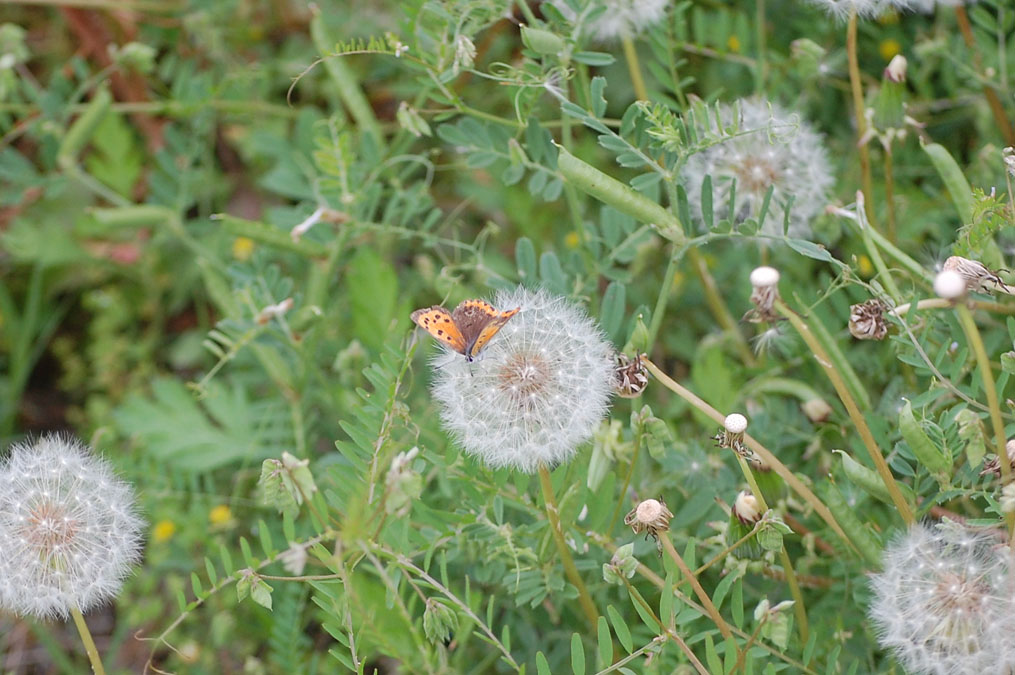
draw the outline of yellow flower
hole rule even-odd
[[[251,239],[246,237],[240,236],[235,239],[232,246],[232,254],[234,258],[240,261],[246,261],[251,257],[256,243]]]
[[[868,256],[863,254],[857,258],[858,266],[858,271],[861,277],[866,278],[870,278],[874,272],[874,267],[872,262]]]
[[[164,542],[172,537],[176,530],[176,524],[169,520],[161,520],[154,526],[152,535],[155,542]]]
[[[573,231],[568,233],[565,237],[564,242],[566,247],[572,249],[577,248],[580,243],[580,235],[576,232]]]
[[[901,52],[901,44],[895,39],[888,38],[879,42],[879,52],[881,56],[885,61],[889,61]]]
[[[220,525],[229,521],[232,517],[231,508],[227,505],[218,505],[209,511],[209,519],[213,525]]]
[[[741,45],[740,40],[735,35],[731,35],[728,39],[726,45],[729,51],[736,53],[740,51]]]

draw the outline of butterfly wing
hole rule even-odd
[[[471,359],[475,357],[501,328],[506,324],[509,319],[520,311],[520,307],[515,309],[502,312],[495,309],[491,304],[481,300],[468,300],[461,303],[455,310],[454,314],[455,320],[461,331],[466,344],[465,355]]]
[[[461,354],[466,354],[467,342],[452,315],[444,308],[437,305],[427,308],[418,309],[411,314],[412,321],[425,330],[432,336]]]

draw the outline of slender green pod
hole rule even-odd
[[[62,140],[57,153],[57,162],[62,167],[73,164],[100,124],[110,109],[112,102],[112,97],[108,89],[104,86],[96,90],[90,102],[83,112],[70,127]]]
[[[558,146],[558,167],[562,175],[567,182],[580,190],[604,203],[653,227],[664,237],[680,245],[686,243],[683,225],[677,217],[655,202],[642,195],[629,186],[577,158],[562,146]]]
[[[881,545],[874,536],[857,517],[837,487],[829,482],[824,493],[824,501],[826,505],[835,515],[837,521],[843,530],[865,559],[872,567],[881,568]]]
[[[889,505],[894,505],[890,494],[879,474],[875,471],[861,464],[855,460],[847,453],[841,450],[832,450],[841,456],[843,471],[846,476],[853,484],[862,489],[873,497]],[[910,507],[915,506],[915,494],[910,486],[895,481]]]
[[[921,465],[937,477],[942,476],[947,477],[951,474],[952,462],[950,457],[946,457],[944,452],[936,446],[923,429],[913,414],[911,403],[907,400],[899,415],[899,426],[901,434]]]
[[[960,168],[946,148],[939,144],[929,143],[922,146],[947,188],[954,204],[963,223],[967,224],[971,222],[973,217],[974,205],[971,188]]]

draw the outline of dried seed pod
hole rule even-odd
[[[889,307],[882,301],[875,298],[862,303],[851,305],[848,328],[851,335],[858,340],[883,340],[887,334],[888,326],[885,316]]]

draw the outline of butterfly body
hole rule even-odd
[[[499,311],[489,303],[478,299],[464,300],[451,312],[440,306],[433,306],[416,310],[411,315],[412,321],[458,353],[463,354],[469,362],[473,361],[479,353],[509,319],[520,311],[520,307],[506,311]]]

